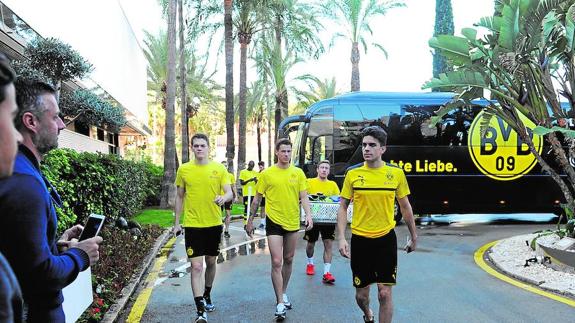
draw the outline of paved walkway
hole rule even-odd
[[[473,259],[475,252],[486,243],[506,237],[536,230],[536,227],[523,225],[501,226],[472,225],[459,227],[455,226],[423,227],[420,231],[419,251],[408,255],[399,251],[398,285],[394,289],[395,310],[394,322],[539,322],[564,321],[568,314],[573,312],[573,306],[521,289],[495,278],[476,265]],[[272,322],[275,303],[269,274],[270,262],[265,238],[245,244],[237,245],[245,239],[240,223],[234,223],[235,229],[220,258],[212,296],[218,310],[209,315],[210,322]],[[335,254],[332,269],[337,280],[334,286],[325,286],[321,281],[321,275],[305,276],[305,241],[299,240],[294,263],[294,269],[288,292],[295,308],[288,312],[287,322],[361,322],[361,314],[355,303],[348,260]],[[153,285],[148,301],[141,310],[141,322],[188,322],[194,317],[195,309],[191,293],[189,273],[182,240],[178,237],[174,250],[165,263]],[[400,245],[405,241],[407,231],[404,225],[396,228]],[[372,308],[377,309],[376,288],[372,288]],[[316,263],[321,262],[321,248],[319,243],[316,247]]]

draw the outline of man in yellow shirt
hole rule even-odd
[[[370,284],[376,283],[378,288],[379,310],[379,322],[391,322],[393,313],[392,292],[392,286],[396,284],[397,262],[397,241],[394,229],[396,224],[394,218],[394,202],[398,201],[402,216],[409,229],[411,240],[406,247],[407,253],[416,249],[417,236],[413,213],[408,197],[410,192],[405,175],[402,169],[393,165],[384,163],[381,158],[386,149],[387,134],[380,126],[370,126],[362,130],[362,152],[365,162],[362,166],[349,170],[346,174],[341,194],[340,206],[338,210],[338,230],[339,250],[341,255],[351,259],[351,266],[353,277],[353,284],[356,289],[356,302],[364,314],[364,322],[375,322],[375,317],[369,306]],[[352,198],[354,203],[351,227],[351,251],[345,238],[345,229],[347,225],[347,209]]]
[[[228,172],[230,181],[231,188],[233,195],[232,200],[229,201],[225,203],[222,207],[222,211],[226,212],[225,213],[224,228],[224,236],[225,238],[229,238],[231,237],[229,233],[229,228],[231,217],[231,213],[233,202],[237,200],[237,192],[235,182],[235,177],[232,172]],[[223,160],[225,161],[222,161],[222,165],[227,169],[227,161]],[[221,194],[223,195],[224,193],[222,190]]]
[[[244,225],[247,221],[249,207],[248,203],[254,200],[252,199],[256,194],[256,184],[258,179],[258,173],[254,169],[255,164],[254,161],[248,161],[248,168],[241,170],[239,175],[240,183],[242,186],[242,193],[244,205]]]
[[[256,195],[251,205],[251,210],[246,227],[246,232],[251,235],[253,228],[253,218],[263,195],[266,195],[266,233],[271,259],[271,275],[277,303],[275,314],[279,321],[286,318],[286,309],[291,309],[292,305],[286,293],[291,273],[297,238],[297,233],[300,227],[300,201],[306,215],[306,230],[312,229],[313,225],[307,191],[306,178],[302,170],[290,164],[292,145],[290,141],[284,138],[277,141],[275,145],[275,152],[278,162],[261,173],[258,182]]]
[[[304,238],[307,242],[306,251],[307,258],[306,275],[313,275],[315,272],[313,260],[315,242],[318,240],[320,232],[324,246],[323,261],[324,259],[324,272],[322,280],[325,283],[331,284],[335,282],[335,278],[331,273],[332,247],[335,236],[335,224],[316,224],[313,228],[305,233]],[[317,177],[312,179],[308,179],[308,193],[311,195],[316,195],[329,197],[340,194],[339,188],[335,182],[327,179],[330,171],[330,164],[328,160],[322,160],[317,167]]]
[[[230,187],[230,179],[227,171],[223,165],[209,160],[209,141],[207,135],[198,133],[193,136],[191,140],[194,160],[183,164],[179,167],[176,177],[177,194],[175,204],[175,221],[173,229],[174,234],[178,235],[181,231],[180,218],[183,212],[183,222],[186,252],[191,265],[191,283],[198,316],[195,322],[207,322],[207,313],[215,310],[210,294],[216,271],[216,260],[219,253],[219,247],[222,231],[221,205],[232,199],[232,191]],[[205,282],[202,282],[203,264],[206,261]],[[205,288],[202,292],[202,284]]]
[[[260,203],[260,224],[257,229],[265,230],[265,221],[266,217],[265,212],[265,196],[263,196]],[[258,164],[259,171],[258,176],[262,173],[265,168],[265,164],[264,161],[259,161]]]

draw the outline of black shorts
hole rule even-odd
[[[259,205],[260,207],[264,207],[265,205],[265,197],[262,197]]]
[[[336,224],[314,224],[311,230],[305,232],[303,239],[309,242],[316,242],[319,237],[320,232],[321,234],[322,240],[335,240],[335,232]]]
[[[374,283],[379,283],[387,285],[396,285],[397,263],[397,238],[393,229],[388,234],[379,238],[368,238],[352,234],[350,250],[351,252],[351,266],[353,277],[353,285],[357,288],[362,288]]]
[[[290,231],[286,230],[280,225],[272,221],[269,216],[265,218],[266,222],[266,228],[265,226],[266,232],[266,236],[275,235],[284,236],[289,233],[293,233],[298,231],[300,230],[296,230]]]
[[[232,206],[233,202],[231,201],[227,202],[226,201],[222,207],[221,206],[223,212],[224,209],[225,210],[232,210]]]
[[[218,256],[219,254],[220,245],[222,230],[222,225],[217,226],[202,228],[184,227],[185,237],[185,247],[188,258],[203,256]]]
[[[248,196],[243,196],[244,212],[244,216],[247,216],[250,205],[248,205]],[[250,196],[252,197],[249,197],[251,203],[253,202],[254,196]]]

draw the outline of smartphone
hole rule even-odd
[[[95,214],[91,214],[88,219],[80,236],[79,241],[85,240],[93,237],[97,236],[104,223],[105,217],[106,216]]]

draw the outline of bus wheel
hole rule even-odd
[[[394,206],[394,219],[396,223],[396,224],[400,224],[402,221],[402,216],[401,214],[399,205],[397,201],[395,201]]]

